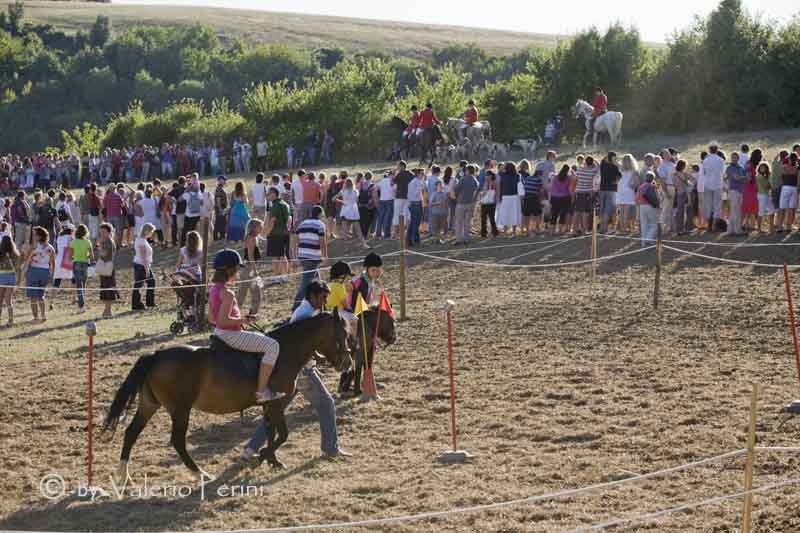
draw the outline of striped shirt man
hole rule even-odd
[[[594,165],[590,166],[579,167],[576,172],[576,193],[592,193],[594,190],[594,182],[598,172],[598,167]]]
[[[326,229],[324,223],[316,218],[310,218],[303,221],[298,227],[296,231],[298,239],[297,259],[301,261],[322,261],[324,241],[326,233]]]

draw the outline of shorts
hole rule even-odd
[[[31,267],[28,271],[26,282],[28,286],[27,293],[28,298],[35,300],[44,300],[45,290],[49,282],[50,272],[49,268]]]
[[[539,217],[542,213],[542,208],[539,195],[535,194],[528,194],[523,197],[521,204],[522,215],[526,217]]]
[[[135,220],[135,216],[131,214],[127,216],[127,223],[126,227],[129,228],[134,228],[136,227]]]
[[[4,288],[12,287],[16,285],[17,281],[16,272],[2,272],[0,275],[0,286],[8,286]]]
[[[266,256],[272,258],[288,258],[289,256],[290,239],[289,235],[271,235],[267,237]]]
[[[575,198],[575,203],[574,208],[575,212],[580,213],[591,213],[594,206],[594,202],[593,193],[576,193]]]
[[[617,207],[619,211],[620,221],[623,223],[627,223],[631,221],[635,221],[637,217],[637,212],[636,205],[628,204],[619,204]]]
[[[798,192],[796,186],[782,185],[781,192],[779,208],[782,209],[796,209],[798,204]]]
[[[410,222],[408,210],[408,199],[395,199],[394,202],[393,220],[392,225],[397,227],[399,224],[399,219],[400,215],[405,216],[404,221],[407,228]]]
[[[570,196],[565,196],[563,197],[551,197],[551,214],[553,223],[557,222],[562,224],[566,223],[566,217],[572,213],[572,202]]]
[[[769,194],[764,194],[760,193],[757,195],[758,203],[758,216],[761,217],[768,216],[774,214],[775,210],[774,205],[771,198]]]
[[[778,186],[772,190],[772,198],[773,206],[776,210],[780,204],[780,198],[782,186]]]

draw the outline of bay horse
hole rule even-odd
[[[258,371],[261,355],[236,351],[220,342],[212,342],[212,347],[174,346],[139,358],[116,393],[101,430],[114,432],[121,416],[130,409],[138,395],[139,401],[135,415],[126,430],[117,475],[122,483],[128,479],[128,463],[131,451],[139,435],[155,412],[163,405],[172,419],[171,443],[187,468],[199,480],[211,478],[196,465],[186,450],[186,436],[190,413],[194,409],[213,414],[236,413],[254,405]],[[280,352],[269,381],[271,390],[286,393],[285,397],[263,404],[264,416],[278,433],[277,439],[273,440],[274,432],[270,432],[269,446],[261,454],[274,468],[283,466],[274,453],[289,437],[284,411],[292,396],[295,381],[301,369],[317,353],[321,353],[338,371],[345,371],[353,364],[348,343],[348,328],[346,320],[335,311],[278,327],[268,334],[280,344]]]
[[[353,386],[353,396],[361,395],[361,375],[364,368],[364,330],[366,330],[367,360],[367,366],[372,367],[376,345],[378,340],[382,341],[386,347],[396,342],[395,322],[393,317],[386,312],[380,311],[380,321],[378,325],[378,307],[374,306],[362,314],[364,322],[363,327],[360,316],[357,327],[358,331],[357,337],[352,337],[352,349],[355,354],[355,366],[341,375],[339,386],[339,393],[348,392]],[[376,339],[375,330],[377,325],[379,328]]]
[[[410,135],[404,138],[404,143],[400,151],[401,157],[408,160],[411,157],[413,149],[418,147],[421,151],[419,164],[421,165],[427,161],[427,157],[430,156],[429,167],[433,165],[436,155],[436,148],[438,144],[449,144],[449,139],[438,124],[434,124],[432,128],[423,130],[421,136]],[[394,116],[389,124],[392,128],[400,130],[401,134],[407,129],[408,124],[399,117]]]

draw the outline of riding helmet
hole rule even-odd
[[[244,266],[240,255],[237,251],[230,249],[223,249],[216,254],[214,258],[213,265],[214,269],[220,270],[236,266],[240,267]]]
[[[354,275],[349,264],[343,261],[339,261],[332,265],[330,271],[330,279],[335,280],[344,276],[354,276]]]
[[[381,256],[371,251],[365,258],[363,262],[364,268],[377,267],[383,267],[383,262]]]

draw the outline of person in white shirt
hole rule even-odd
[[[674,158],[678,153],[673,149],[664,149],[661,153],[662,162],[658,167],[656,172],[663,189],[664,196],[660,216],[660,222],[663,230],[666,235],[673,229],[673,208],[676,191],[673,180],[675,171],[675,162]]]
[[[200,190],[199,175],[195,174],[187,191],[182,195],[182,199],[186,202],[186,207],[181,241],[182,245],[185,244],[185,236],[188,232],[196,230],[198,226],[204,201],[203,196]]]
[[[251,187],[250,194],[251,205],[253,206],[253,218],[257,218],[263,222],[265,220],[267,197],[266,183],[264,183],[265,175],[260,172],[256,175],[256,183]]]
[[[714,219],[722,219],[722,193],[724,182],[723,177],[725,169],[725,162],[718,154],[718,144],[712,143],[709,148],[709,153],[702,163],[700,173],[700,178],[703,188],[703,216],[707,222],[707,229],[709,232],[714,230]]]
[[[250,173],[251,169],[252,151],[252,146],[246,142],[241,145],[241,160],[242,168],[245,173]]]
[[[747,168],[747,164],[750,158],[750,150],[748,144],[742,144],[739,154],[739,163],[738,161],[739,166],[745,169]]]
[[[378,183],[379,198],[378,215],[375,237],[377,239],[383,238],[387,240],[391,238],[391,234],[394,211],[395,187],[392,181],[392,173],[386,173]],[[383,232],[383,237],[380,236]]]
[[[269,145],[263,138],[259,138],[256,147],[258,171],[265,172],[267,169],[267,157]]]

